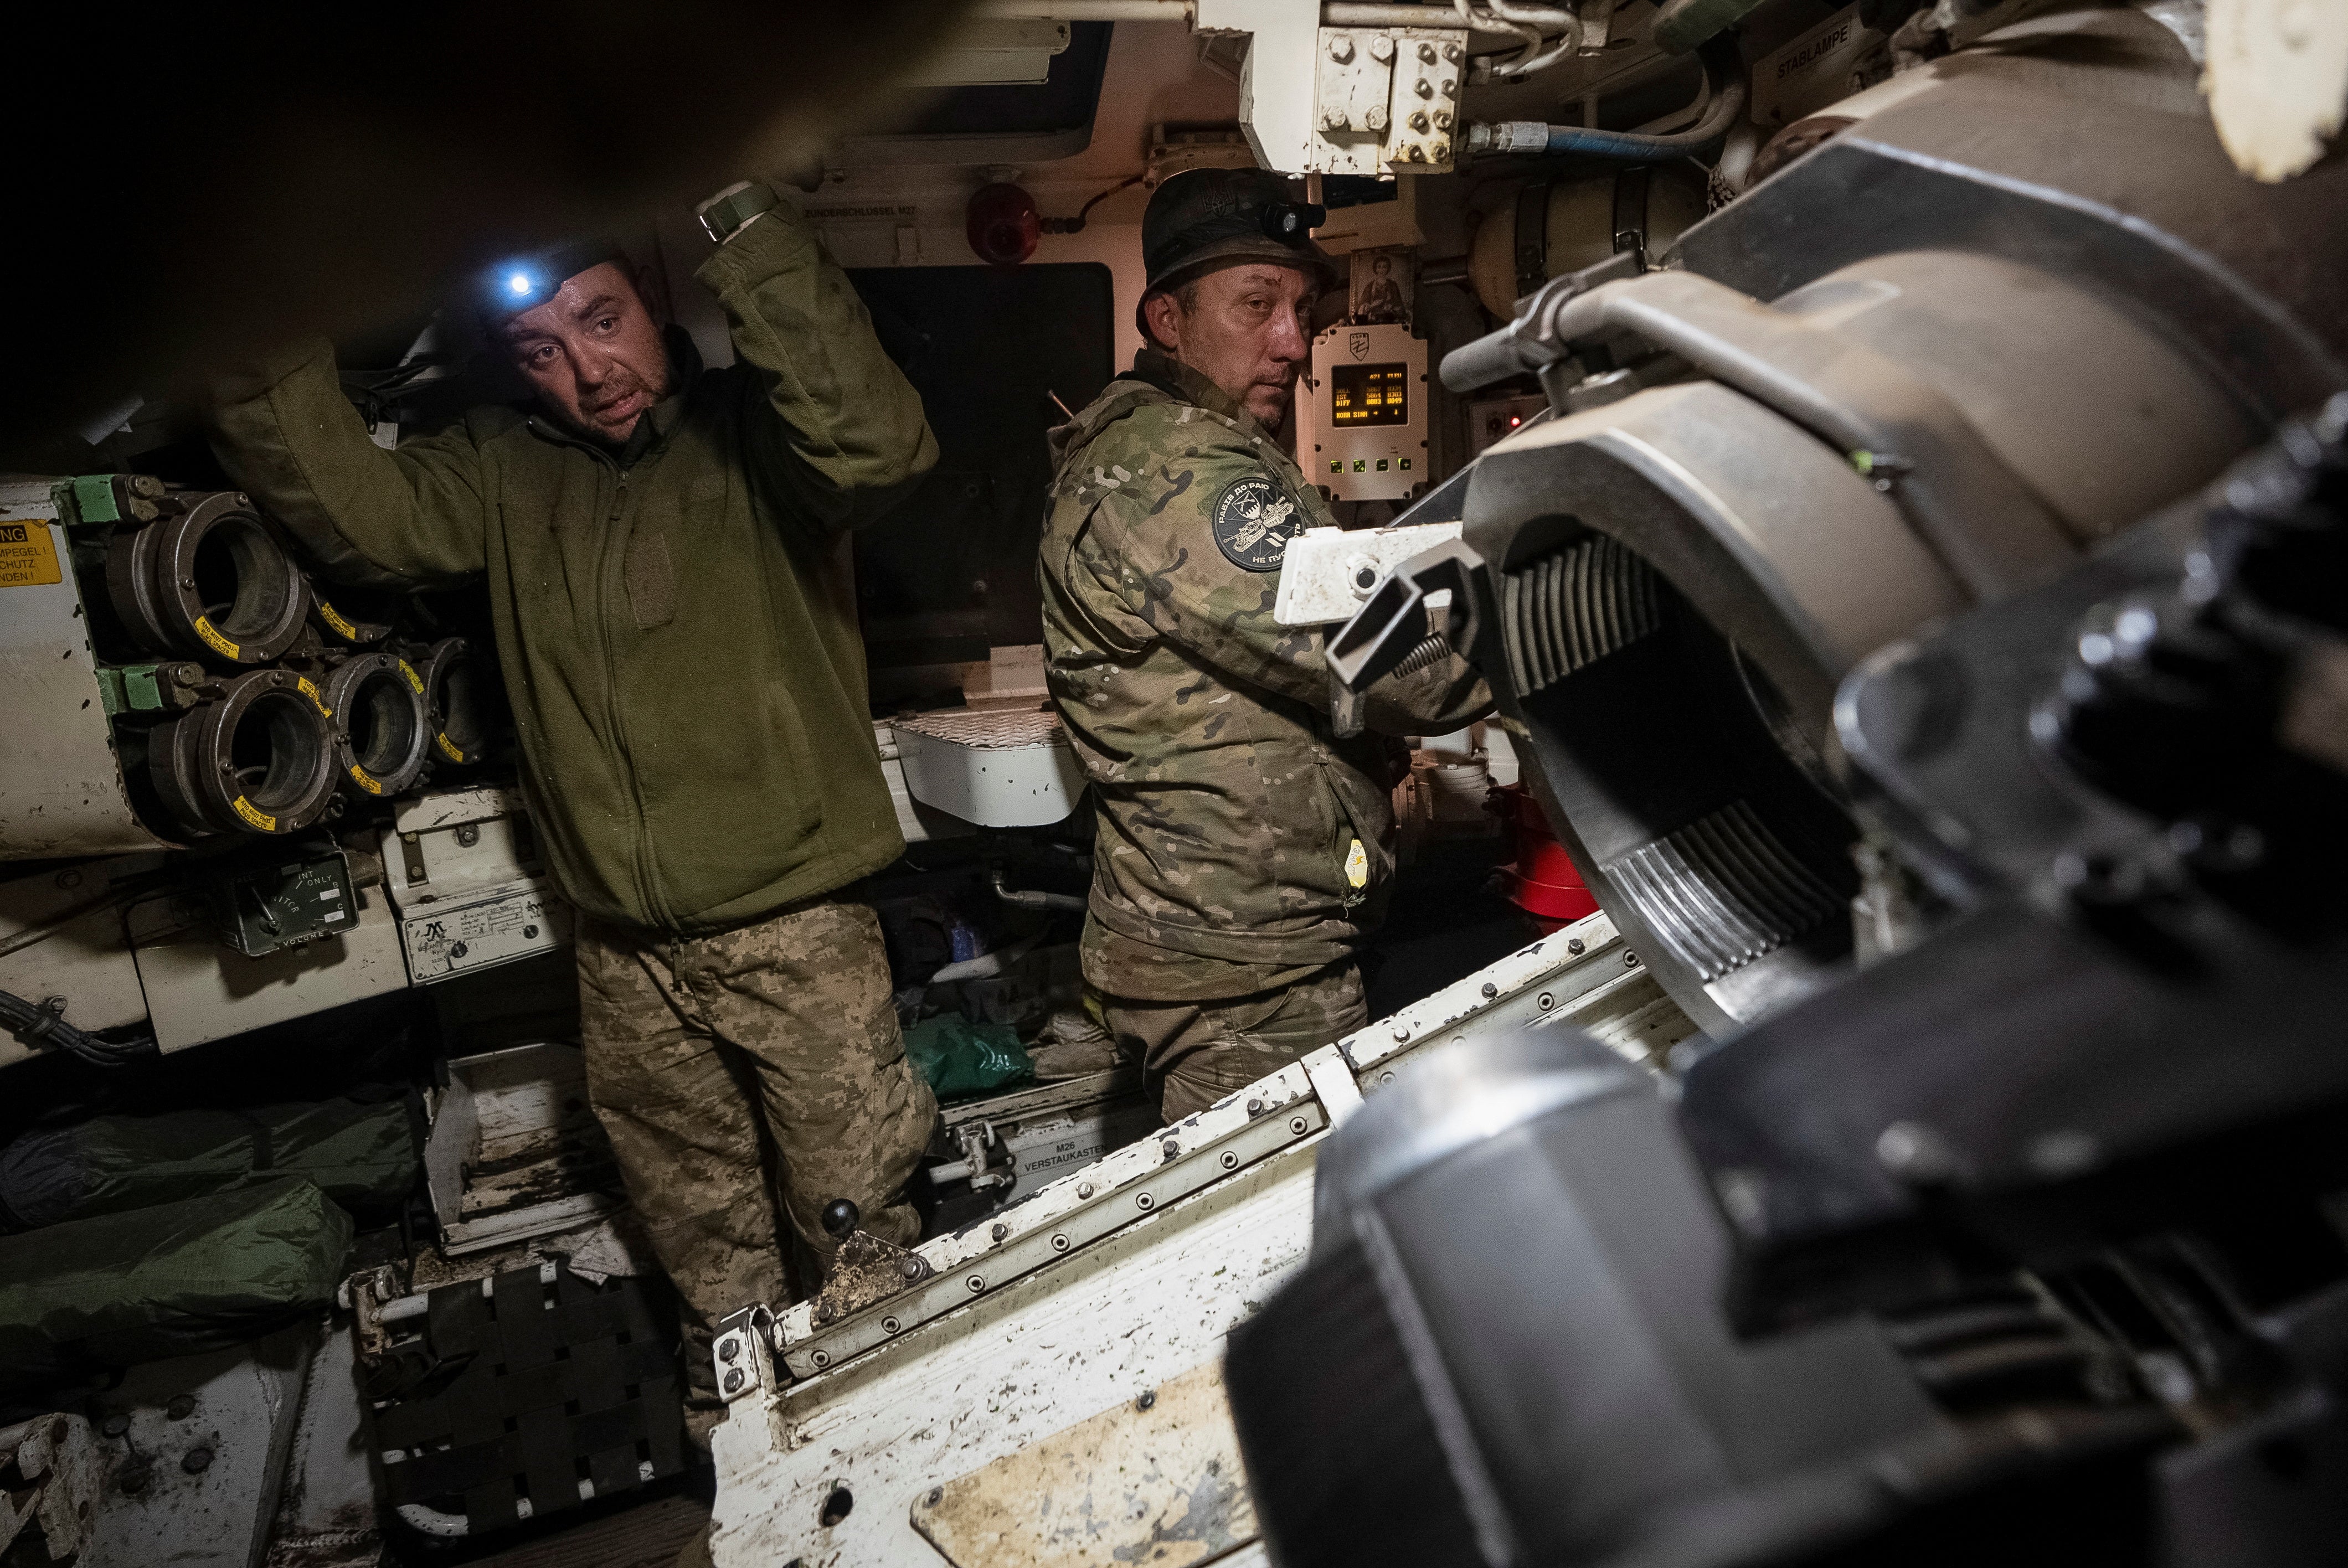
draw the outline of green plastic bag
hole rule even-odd
[[[134,1211],[75,1221],[0,1240],[0,1393],[80,1380],[103,1368],[241,1344],[325,1307],[337,1288],[354,1231],[349,1216],[307,1179],[283,1178],[268,1184]]]
[[[907,1054],[940,1100],[952,1100],[1033,1081],[1033,1063],[1011,1026],[995,1023],[974,1023],[958,1013],[946,1013],[919,1021],[904,1031]]]
[[[403,1095],[372,1102],[346,1099],[265,1106],[248,1111],[191,1110],[143,1117],[114,1115],[21,1135],[0,1151],[0,1231],[22,1231],[105,1214],[124,1212],[297,1175],[308,1178],[345,1208],[387,1214],[415,1185],[420,1167],[419,1121]]]

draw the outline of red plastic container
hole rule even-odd
[[[1514,856],[1513,863],[1500,867],[1497,874],[1501,895],[1540,922],[1545,931],[1557,929],[1598,911],[1598,905],[1551,829],[1539,803],[1521,784],[1496,788],[1491,800],[1507,825]]]

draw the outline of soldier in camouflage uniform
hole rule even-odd
[[[1273,437],[1309,344],[1310,304],[1330,270],[1279,178],[1255,171],[1198,170],[1161,185],[1145,214],[1143,333],[1155,344],[1054,438],[1056,468],[1040,564],[1049,684],[1094,787],[1099,834],[1081,958],[1120,1051],[1139,1061],[1170,1122],[1368,1021],[1354,951],[1382,917],[1394,870],[1390,791],[1406,759],[1392,739],[1334,735],[1321,630],[1280,626],[1272,616],[1286,542],[1304,528],[1334,525],[1319,496]],[[1449,731],[1489,710],[1489,692],[1455,658],[1367,692],[1367,723],[1386,735]]]

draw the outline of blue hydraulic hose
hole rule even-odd
[[[1732,78],[1722,88],[1697,124],[1685,130],[1666,135],[1646,135],[1537,122],[1502,122],[1470,126],[1468,144],[1470,150],[1501,153],[1561,153],[1638,160],[1651,159],[1687,151],[1720,137],[1743,111],[1746,90],[1743,79]]]

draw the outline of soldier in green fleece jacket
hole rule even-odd
[[[489,279],[491,327],[537,395],[534,406],[478,408],[448,431],[381,451],[340,389],[329,344],[300,343],[215,388],[213,443],[234,478],[344,581],[427,583],[486,574],[527,792],[554,879],[578,910],[582,1034],[592,1101],[613,1141],[631,1196],[685,1305],[695,1402],[714,1406],[706,1347],[716,1319],[746,1304],[788,1300],[776,1206],[819,1256],[834,1247],[818,1218],[829,1199],[855,1200],[875,1235],[910,1244],[919,1224],[902,1192],[935,1120],[932,1095],[904,1058],[879,924],[853,886],[903,849],[869,720],[862,649],[842,535],[881,514],[938,456],[918,395],[883,353],[849,282],[795,210],[757,186],[735,189],[704,220],[720,242],[696,273],[725,308],[738,363],[706,370],[684,333],[655,322],[616,251],[581,246],[499,270]]]

